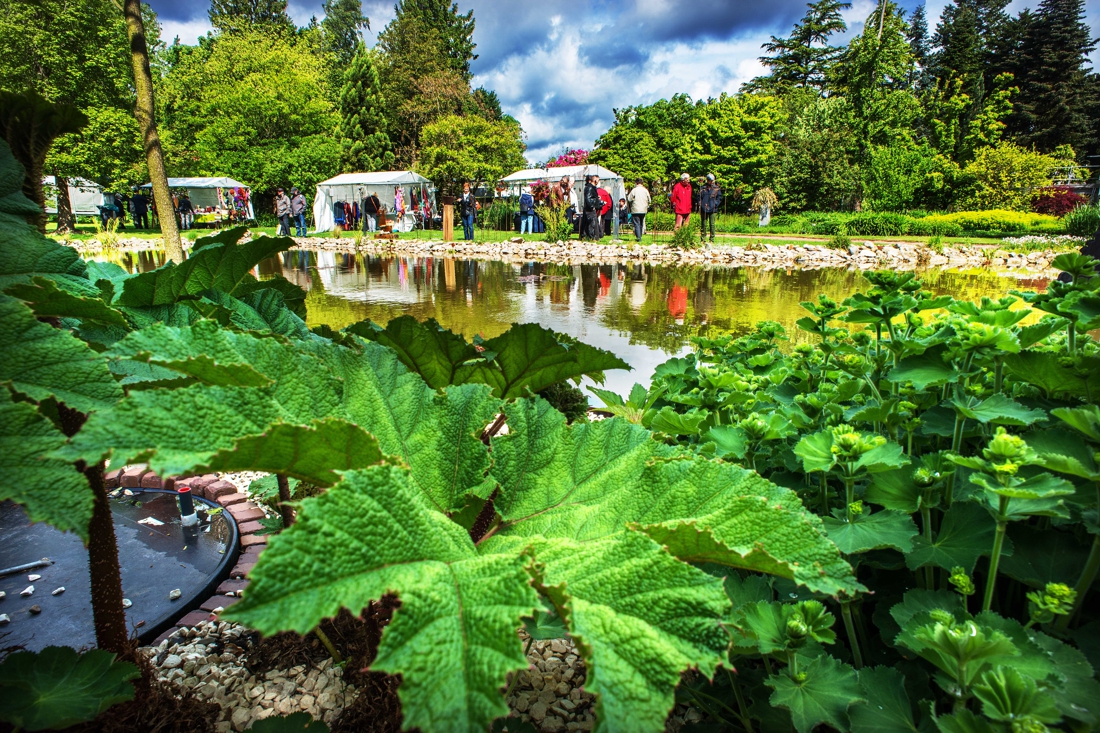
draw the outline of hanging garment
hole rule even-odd
[[[405,210],[404,195],[403,189],[400,187],[395,188],[395,211],[398,217],[399,216],[403,215]]]
[[[346,224],[345,209],[344,202],[336,201],[333,205],[334,220],[335,224],[342,226]]]

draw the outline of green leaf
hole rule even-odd
[[[213,321],[199,321],[189,329],[177,329],[157,324],[130,334],[115,344],[107,353],[107,357],[128,358],[166,368],[210,385],[246,387],[265,387],[273,382],[256,369],[270,366],[269,359],[262,359],[261,352],[266,345],[275,346],[278,351],[286,350],[274,342],[267,344],[255,339],[240,338],[222,329]],[[254,358],[260,361],[255,368],[249,361]]]
[[[830,539],[835,543],[842,553],[853,554],[876,549],[892,548],[907,553],[911,550],[914,536],[918,535],[918,529],[910,516],[904,512],[889,510],[885,510],[871,514],[862,514],[855,517],[851,523],[829,517],[822,520]]]
[[[1018,653],[1004,662],[1020,673],[1038,682],[1054,681],[1060,677],[1051,655],[1035,642],[1035,633],[1018,622],[1012,619],[1005,618],[991,611],[983,611],[974,618],[982,627],[1000,632],[1011,641]]]
[[[930,348],[921,354],[905,357],[887,374],[887,379],[893,382],[911,382],[915,390],[922,392],[931,387],[953,382],[959,378],[960,374],[950,362],[945,361],[946,347],[941,345]]]
[[[524,618],[523,623],[523,628],[530,637],[536,640],[548,640],[568,637],[568,630],[564,621],[552,606],[548,605],[546,610],[538,610],[533,618]]]
[[[1061,314],[1066,314],[1076,321],[1076,328],[1080,334],[1100,327],[1100,295],[1084,291],[1078,291],[1069,294],[1062,302],[1057,305],[1057,309]]]
[[[1019,354],[1009,354],[1004,359],[1005,373],[1016,379],[1034,385],[1044,391],[1048,397],[1067,395],[1084,397],[1091,394],[1095,395],[1100,388],[1100,369],[1096,368],[1095,359],[1091,360],[1081,357],[1083,368],[1074,368],[1063,364],[1065,357],[1060,353],[1027,351]]]
[[[1051,724],[1061,722],[1061,714],[1044,690],[1040,691],[1034,680],[1021,675],[1013,667],[998,667],[983,674],[981,683],[973,686],[973,693],[982,703],[983,714],[991,720],[1008,723],[1024,718]]]
[[[122,391],[110,373],[106,360],[70,333],[37,320],[30,308],[15,298],[0,295],[0,383],[9,382],[15,390],[39,401],[52,397],[74,409],[86,412],[107,407],[122,397]]]
[[[188,295],[197,295],[207,290],[214,289],[232,295],[240,285],[255,282],[251,270],[260,262],[295,245],[292,239],[286,238],[258,237],[241,244],[229,240],[233,234],[239,237],[245,229],[239,228],[226,231],[226,238],[194,250],[189,258],[180,264],[169,262],[157,269],[135,275],[123,281],[121,291],[116,297],[115,305],[134,307],[169,305]]]
[[[1003,394],[997,394],[975,404],[968,404],[955,399],[949,401],[965,418],[976,420],[984,424],[1019,426],[1026,426],[1046,418],[1046,413],[1040,409],[1029,409]]]
[[[855,464],[855,469],[864,471],[871,474],[906,466],[909,462],[909,458],[904,455],[902,446],[894,442],[888,442],[873,448],[859,457]]]
[[[1100,443],[1100,406],[1090,404],[1079,407],[1071,408],[1062,407],[1052,410],[1051,414],[1056,417],[1094,442]]]
[[[961,597],[952,591],[944,589],[933,591],[921,589],[913,589],[906,592],[901,602],[892,606],[889,611],[890,615],[900,627],[907,627],[913,618],[938,609],[947,611],[961,619],[965,614],[965,608]]]
[[[92,720],[114,704],[133,699],[135,690],[129,681],[140,676],[138,668],[131,663],[116,661],[114,654],[101,650],[93,650],[80,654],[70,647],[49,646],[38,653],[19,651],[10,653],[0,666],[0,719],[17,727],[32,731],[64,728]]]
[[[71,464],[44,456],[65,443],[66,437],[30,404],[25,402],[12,402],[9,394],[4,394],[0,400],[0,472],[5,478],[0,484],[0,501],[11,500],[23,506],[32,522],[44,521],[63,531],[73,531],[86,541],[93,507],[93,494],[84,476]]]
[[[941,733],[998,733],[989,722],[964,708],[956,714],[936,717],[936,724]]]
[[[1065,681],[1060,685],[1047,687],[1046,691],[1063,715],[1095,727],[1100,720],[1100,683],[1094,677],[1094,670],[1084,654],[1069,645],[1037,631],[1032,637],[1035,643],[1048,653],[1055,664],[1058,673]]]
[[[128,331],[128,325],[121,312],[111,307],[98,297],[82,297],[57,287],[55,282],[43,277],[33,277],[31,284],[23,283],[15,284],[8,287],[5,292],[27,303],[38,318],[54,317],[76,318],[89,323],[112,325]]]
[[[616,540],[585,543],[557,540],[534,544],[533,554],[540,567],[538,582],[566,618],[571,635],[584,654],[587,670],[585,689],[598,695],[595,713],[608,730],[659,730],[673,707],[681,670],[696,667],[704,677],[711,678],[724,657],[730,638],[719,622],[729,605],[719,580],[672,557],[654,542],[635,532]]]
[[[234,297],[245,299],[253,293],[262,290],[273,290],[281,294],[283,303],[290,313],[303,320],[307,317],[306,302],[307,293],[303,288],[291,282],[281,275],[277,275],[257,281],[244,280],[234,291]]]
[[[339,480],[339,472],[368,467],[379,462],[383,457],[375,438],[358,426],[336,417],[312,421],[308,426],[279,423],[272,424],[261,434],[244,437],[238,440],[232,449],[221,450],[204,465],[192,468],[187,472],[202,473],[256,471],[275,473],[293,477],[322,487],[330,486]]]
[[[776,691],[770,697],[771,704],[789,710],[796,730],[800,733],[810,733],[818,724],[825,723],[841,731],[848,731],[847,711],[850,705],[864,699],[855,669],[827,655],[823,655],[809,662],[802,671],[805,675],[805,680],[797,681],[785,674],[770,676],[764,683]]]
[[[285,716],[272,716],[255,722],[248,730],[254,733],[329,733],[329,728],[324,722],[314,720],[310,714],[305,712],[300,712]]]
[[[909,698],[905,688],[905,678],[895,668],[879,667],[860,669],[858,677],[865,702],[851,708],[849,712],[852,733],[895,733],[901,731],[911,731],[916,733],[921,730],[915,723]]]
[[[833,436],[829,430],[803,436],[794,449],[794,454],[800,458],[804,469],[807,473],[818,471],[828,471],[835,463],[835,457],[832,452]]]
[[[1029,500],[1040,500],[1072,495],[1076,492],[1074,486],[1064,479],[1058,478],[1048,473],[1041,473],[1018,482],[1014,482],[1008,486],[1003,486],[984,473],[975,472],[970,475],[970,482],[994,494],[1014,499]],[[1020,511],[1027,513],[1027,507],[1025,503],[1019,507]]]
[[[973,572],[977,559],[990,553],[996,530],[996,523],[987,511],[977,504],[957,502],[944,512],[939,530],[933,542],[929,542],[923,535],[913,537],[913,548],[906,556],[906,565],[912,571],[930,564],[948,570],[961,565],[968,573]]]
[[[1100,481],[1100,466],[1096,463],[1095,453],[1086,442],[1081,440],[1078,434],[1063,428],[1052,428],[1033,432],[1026,435],[1027,445],[1038,454],[1038,464],[1048,469],[1075,476],[1091,481]]]
[[[650,429],[655,432],[659,432],[674,436],[686,435],[699,435],[701,424],[706,421],[709,415],[707,411],[703,410],[694,411],[686,414],[679,414],[670,406],[666,406],[654,415],[649,425]]]
[[[744,459],[748,446],[746,433],[742,428],[726,425],[711,427],[703,438],[716,444],[716,456],[721,457],[733,456],[738,459]]]
[[[922,490],[913,479],[914,468],[911,464],[874,474],[868,487],[863,496],[863,500],[891,509],[915,514],[921,508]]]
[[[1081,569],[1086,566],[1088,555],[1088,548],[1084,546],[1070,533],[1054,529],[1040,530],[1023,523],[1014,523],[1009,527],[1008,535],[1014,546],[1012,554],[1000,560],[999,571],[1031,587],[1042,588],[1048,583],[1064,583],[1073,588],[1080,575]]]
[[[433,318],[422,323],[407,315],[392,319],[383,330],[369,321],[354,324],[345,330],[393,349],[402,363],[412,371],[418,374],[434,389],[439,389],[455,383],[456,372],[463,363],[478,356],[478,351],[461,336],[443,328]]]
[[[781,603],[768,600],[763,600],[742,605],[733,615],[733,626],[740,633],[734,637],[737,649],[750,648],[763,655],[772,654],[786,650],[788,639],[785,628],[786,621]]]
[[[245,598],[222,615],[268,634],[288,628],[303,634],[344,607],[355,613],[387,593],[396,593],[402,603],[383,635],[372,669],[405,676],[399,690],[406,727],[430,731],[484,731],[493,719],[508,712],[498,688],[505,683],[507,673],[527,667],[515,629],[537,608],[536,595],[529,585],[522,555],[478,555],[466,531],[432,508],[409,481],[408,472],[392,467],[376,467],[347,473],[339,484],[320,496],[303,500],[297,523],[272,538],[251,575],[251,584]]]

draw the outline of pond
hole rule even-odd
[[[534,322],[613,352],[633,366],[633,372],[607,373],[607,387],[622,394],[636,381],[647,384],[655,365],[690,350],[692,336],[728,332],[741,335],[765,319],[782,323],[793,343],[812,342],[813,336],[798,329],[794,322],[807,314],[798,304],[824,292],[838,301],[869,286],[858,271],[840,269],[792,270],[656,265],[560,265],[538,262],[519,264],[497,261],[292,250],[262,263],[257,274],[262,278],[280,274],[307,290],[308,324],[313,326],[325,324],[337,329],[368,318],[382,324],[399,315],[409,314],[421,321],[430,318],[470,339],[477,333],[489,339],[507,330],[513,322]],[[954,271],[931,269],[921,273],[926,289],[968,300],[1005,295],[1010,289],[1045,289],[1046,278],[1022,279],[1012,274],[985,269]],[[131,271],[144,271],[164,263],[163,254],[150,252],[118,252],[109,257]]]

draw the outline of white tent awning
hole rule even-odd
[[[81,178],[68,178],[68,190],[70,203],[73,214],[78,216],[99,215],[99,206],[104,205],[104,189],[95,183]],[[46,212],[52,214],[56,213],[56,192],[48,191]],[[43,176],[43,184],[48,188],[57,186],[54,176]]]
[[[198,189],[229,188],[243,188],[250,189],[247,185],[228,177],[183,177],[179,178],[167,178],[169,188]],[[151,183],[146,183],[141,188],[151,188]]]
[[[395,189],[402,188],[406,207],[411,205],[411,194],[413,189],[425,191],[429,196],[434,192],[434,187],[429,179],[413,171],[356,172],[341,174],[318,184],[313,204],[314,222],[314,232],[332,231],[335,227],[334,204],[338,202],[357,202],[366,195],[373,192],[391,213],[395,206]]]
[[[587,175],[598,175],[603,180],[616,180],[621,181],[622,177],[610,170],[595,164],[545,168],[525,169],[511,174],[502,180],[507,183],[524,183],[539,180],[546,180],[550,182],[557,182],[564,176],[570,176],[574,181],[582,183]]]

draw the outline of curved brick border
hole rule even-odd
[[[255,534],[262,528],[258,520],[265,516],[263,511],[248,499],[247,494],[239,493],[236,486],[211,474],[200,476],[175,478],[177,485],[188,485],[194,494],[217,503],[233,516],[238,528],[241,550],[229,577],[217,587],[215,594],[200,604],[199,609],[188,612],[177,620],[174,627],[168,629],[152,642],[151,647],[177,633],[180,627],[190,627],[204,621],[217,620],[217,611],[228,607],[237,602],[248,584],[247,574],[254,566],[262,549],[266,546],[268,537]],[[104,478],[108,490],[119,488],[141,488],[156,489],[163,488],[163,480],[142,464],[108,472]]]

